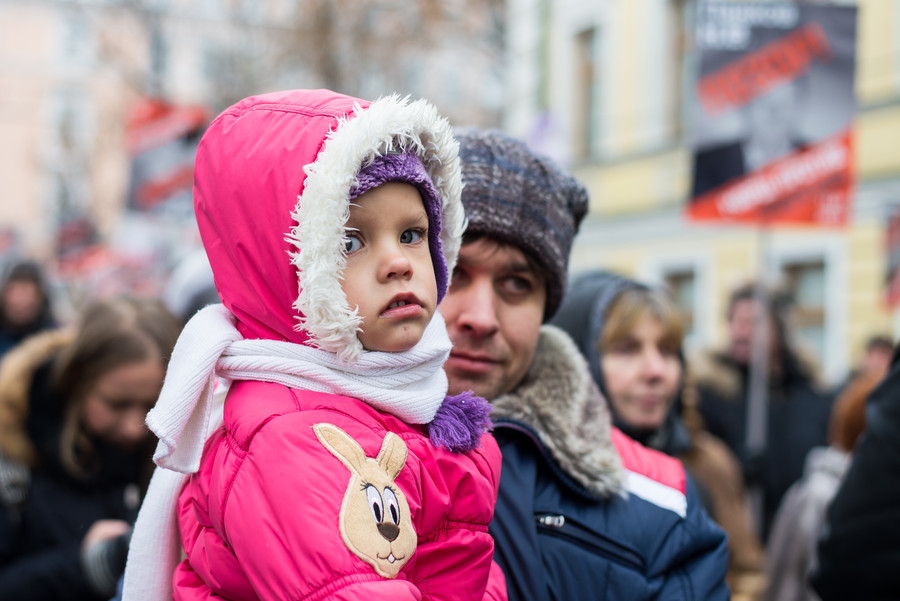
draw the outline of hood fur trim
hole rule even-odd
[[[33,467],[37,459],[37,454],[33,444],[26,430],[26,421],[29,410],[30,393],[34,372],[57,352],[73,340],[74,332],[67,330],[54,330],[31,336],[5,355],[0,363],[0,452],[8,459]]]
[[[448,272],[453,273],[465,223],[461,200],[461,175],[457,143],[447,120],[439,116],[436,109],[424,100],[413,101],[393,95],[374,101],[366,110],[357,105],[352,116],[340,119],[338,125],[327,138],[315,162],[305,166],[306,180],[292,216],[297,224],[286,239],[298,249],[291,256],[298,273],[299,294],[294,306],[303,316],[299,328],[307,332],[314,343],[322,349],[336,353],[344,361],[353,361],[363,350],[357,334],[362,321],[355,309],[351,310],[341,287],[341,276],[347,261],[343,252],[344,227],[349,215],[349,192],[360,168],[388,150],[414,151],[422,161],[435,186],[442,205],[441,241]]]
[[[534,429],[552,457],[564,471],[593,496],[605,498],[622,493],[625,469],[611,439],[611,419],[607,404],[591,378],[587,365],[574,343],[563,331],[553,326],[545,325],[542,329],[535,358],[525,378],[513,393],[503,395],[494,400],[492,418],[505,418],[518,421]]]

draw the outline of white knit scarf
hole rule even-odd
[[[160,440],[153,458],[159,467],[155,471],[134,528],[125,573],[123,601],[159,601],[172,599],[172,575],[181,555],[175,514],[177,498],[190,474],[198,471],[205,441],[221,424],[225,393],[232,380],[247,380],[278,383],[291,387],[354,397],[410,423],[425,424],[432,420],[447,393],[447,379],[442,367],[452,347],[443,320],[437,311],[417,345],[403,353],[365,352],[352,364],[341,363],[335,354],[303,345],[269,340],[244,340],[236,329],[234,316],[222,305],[212,305],[198,312],[186,325],[175,345],[159,400],[147,416],[147,424]]]

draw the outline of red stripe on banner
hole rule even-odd
[[[713,115],[747,103],[766,92],[781,82],[794,80],[806,71],[815,57],[824,61],[832,57],[826,34],[818,23],[810,23],[772,42],[713,73],[705,76],[699,81],[698,94],[703,107],[708,114]]]
[[[837,134],[771,163],[760,170],[746,175],[692,200],[687,207],[688,216],[695,221],[721,221],[776,224],[801,223],[841,226],[847,224],[852,199],[854,154],[852,126]]]

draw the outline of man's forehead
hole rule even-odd
[[[497,261],[505,266],[510,271],[534,271],[535,267],[522,250],[517,246],[488,237],[481,237],[476,240],[464,243],[461,248],[458,262],[465,264],[481,263],[487,260]]]
[[[517,246],[488,236],[483,236],[474,240],[463,242],[457,263],[464,266],[469,267],[482,265],[489,261],[492,269],[506,273],[529,274],[544,281],[544,272],[540,265],[523,250]]]

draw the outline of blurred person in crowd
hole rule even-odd
[[[678,309],[665,292],[610,272],[596,271],[580,275],[568,290],[565,301],[552,322],[570,335],[588,361],[592,377],[609,404],[615,426],[642,444],[680,459],[697,485],[707,511],[724,529],[729,537],[730,561],[728,579],[733,599],[755,599],[763,587],[763,558],[762,547],[754,528],[740,466],[733,454],[724,443],[704,430],[696,405],[696,392],[687,380],[688,372],[683,351],[683,323]]]
[[[57,325],[52,312],[51,296],[45,280],[43,270],[37,262],[26,260],[13,264],[9,269],[0,287],[0,357],[28,336]]]
[[[212,270],[206,252],[203,248],[198,248],[185,255],[176,265],[170,275],[162,295],[162,299],[170,310],[182,319],[185,323],[198,311],[207,305],[221,302],[216,289]]]
[[[858,363],[849,373],[845,379],[836,387],[836,394],[840,393],[850,384],[860,377],[868,381],[870,376],[874,376],[880,380],[888,373],[893,353],[893,343],[889,337],[882,335],[873,335],[868,338],[865,345],[863,354]]]
[[[886,376],[890,367],[893,353],[893,343],[889,337],[880,335],[876,335],[869,338],[866,344],[865,351],[858,372],[862,374],[872,374],[879,378]]]
[[[762,493],[762,516],[758,528],[764,543],[781,499],[789,487],[802,476],[805,457],[812,448],[826,444],[831,400],[818,383],[815,365],[793,342],[789,324],[790,299],[785,293],[763,289],[764,296],[759,298],[756,283],[750,282],[737,287],[730,296],[727,312],[729,340],[725,350],[700,353],[691,359],[699,395],[699,409],[709,432],[724,441],[740,461],[748,488],[759,487]],[[765,450],[760,453],[750,453],[746,443],[747,419],[752,369],[752,355],[757,318],[764,319],[764,338],[768,341],[765,380],[767,411]]]
[[[728,560],[726,535],[707,515],[680,462],[630,439],[613,426],[608,405],[593,382],[588,365],[569,336],[545,322],[555,314],[565,293],[570,246],[589,205],[585,188],[551,161],[533,153],[521,142],[494,131],[468,130],[458,132],[464,179],[463,198],[468,224],[448,295],[441,307],[454,347],[445,366],[452,394],[471,389],[493,402],[494,433],[504,454],[499,495],[491,530],[496,543],[495,558],[505,575],[510,600],[577,599],[728,599],[726,573]]]
[[[883,600],[900,598],[900,479],[900,346],[895,350],[888,374],[871,393],[866,402],[865,431],[856,446],[851,463],[826,513],[825,525],[821,531],[816,551],[818,562],[811,579],[812,587],[823,601],[852,599]]]
[[[155,456],[158,465],[131,540],[124,582],[125,601],[186,599],[460,599],[505,598],[502,576],[492,563],[494,543],[488,532],[499,483],[500,451],[488,432],[490,403],[469,393],[449,396],[443,364],[452,346],[437,307],[446,292],[463,233],[459,149],[448,122],[428,102],[391,95],[369,102],[326,90],[289,90],[248,97],[222,112],[204,133],[196,157],[194,197],[197,221],[223,303],[204,307],[189,320],[174,350],[164,389],[146,421],[161,440]],[[213,403],[215,382],[230,382],[221,406]]]
[[[120,297],[94,302],[84,309],[75,327],[48,331],[28,338],[0,361],[0,590],[4,599],[100,601],[111,596],[124,565],[130,531],[150,475],[154,439],[143,421],[162,387],[167,362],[181,327],[175,317],[157,300]]]
[[[802,479],[792,485],[785,495],[774,520],[767,547],[767,560],[768,588],[763,601],[819,601],[808,580],[816,565],[816,543],[825,518],[826,509],[836,493],[851,460],[853,451],[865,427],[865,411],[867,398],[881,380],[881,375],[871,372],[859,376],[847,386],[834,403],[829,426],[829,445],[812,449],[808,454]]]

